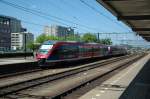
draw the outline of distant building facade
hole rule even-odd
[[[9,50],[11,45],[11,32],[10,23],[10,19],[5,17],[0,16],[0,51],[3,50]]]
[[[11,48],[12,50],[23,49],[25,48],[25,42],[26,44],[26,45],[30,42],[34,41],[34,35],[31,33],[26,33],[23,32],[19,33],[11,33]],[[25,41],[26,39],[26,43]]]
[[[11,33],[14,32],[15,33],[25,31],[25,29],[23,29],[21,25],[21,21],[15,18],[7,16],[0,15],[0,51],[10,50],[11,46]]]
[[[64,37],[70,35],[74,35],[74,29],[70,28],[72,27],[67,27],[55,25],[51,25],[53,26],[45,26],[44,29],[44,34],[52,36]]]

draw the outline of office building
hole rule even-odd
[[[70,28],[72,27],[67,27],[55,25],[51,25],[53,26],[45,26],[44,29],[44,34],[52,36],[64,37],[70,35],[74,35],[74,29]]]
[[[11,46],[11,35],[12,31],[14,33],[25,31],[25,29],[23,29],[21,25],[21,21],[15,18],[7,16],[1,15],[0,16],[0,51],[5,51],[10,50]]]
[[[34,35],[31,33],[26,33],[23,32],[19,33],[11,33],[11,49],[14,50],[23,50],[25,47],[25,43],[27,45],[29,43],[33,41],[34,41]]]

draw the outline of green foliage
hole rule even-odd
[[[39,43],[43,43],[44,41],[51,40],[59,40],[59,38],[55,36],[48,36],[44,34],[41,34],[43,35],[39,35],[36,39],[36,42]]]
[[[102,39],[98,40],[96,36],[95,35],[90,33],[87,33],[83,35],[82,40],[85,42],[93,42],[102,44],[111,45],[112,43],[111,39],[110,38]]]
[[[96,42],[97,40],[96,36],[90,33],[87,33],[83,35],[82,40],[85,42]]]
[[[63,37],[49,36],[43,34],[38,36],[36,39],[36,43],[40,43],[40,44],[44,42],[45,41],[50,40],[65,41],[78,41],[82,40],[82,41],[87,43],[92,42],[96,42],[97,43],[111,45],[112,43],[111,39],[107,38],[109,39],[104,39],[98,40],[96,36],[96,35],[89,33],[85,33],[87,34],[84,34],[82,38],[78,35],[70,35]],[[32,49],[34,49],[32,44],[29,44],[29,48]]]
[[[81,36],[74,35],[70,35],[66,37],[66,40],[71,41],[79,41],[80,37]]]
[[[28,44],[27,42],[27,48],[31,49],[33,51],[37,49],[38,49],[39,46],[40,45],[33,42],[29,42]]]
[[[36,49],[34,47],[34,43],[33,42],[29,42],[28,44],[27,42],[27,48],[28,48],[32,50]]]
[[[46,36],[47,39],[45,40],[59,40],[59,37],[53,36]]]
[[[107,39],[102,39],[95,41],[98,43],[102,44],[111,45],[112,43],[111,39],[109,38],[105,38]]]
[[[36,39],[37,44],[38,43],[42,43],[47,40],[48,40],[47,36],[43,34],[41,35],[39,35]]]
[[[43,35],[39,35],[36,39],[36,42],[41,44],[42,43],[45,41],[50,40],[64,41],[78,41],[80,38],[80,36],[74,35],[70,35],[63,37],[49,36],[42,34]]]

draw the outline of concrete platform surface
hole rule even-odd
[[[119,99],[123,92],[127,89],[129,85],[141,70],[148,61],[150,58],[150,54],[147,55],[147,56],[139,60],[138,62],[134,63],[128,67],[121,71],[117,74],[113,76],[109,79],[104,82],[100,85],[88,92],[84,95],[79,98],[80,99]],[[125,98],[128,99],[138,99],[136,98]],[[142,97],[141,99],[143,99]]]
[[[25,57],[21,57],[19,58],[0,58],[0,65],[13,64],[20,63],[33,62],[36,60],[32,57],[28,57],[24,58]]]

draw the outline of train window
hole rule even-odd
[[[86,50],[88,52],[93,52],[93,48],[91,47],[87,47]]]
[[[49,50],[45,49],[39,49],[39,53],[42,54],[47,54]]]
[[[60,57],[66,58],[75,57],[78,51],[78,46],[76,45],[62,45],[61,47],[60,45],[59,51],[60,52],[58,52]]]
[[[47,50],[52,48],[54,46],[52,45],[43,45],[39,48],[42,49],[47,49]]]
[[[82,53],[86,51],[84,47],[85,46],[79,46],[79,52]]]
[[[72,46],[68,46],[68,51],[71,53],[69,54],[76,53],[78,52],[78,46],[76,45],[70,45]]]
[[[98,52],[99,50],[98,46],[96,49],[96,47],[94,48],[93,49],[94,52]]]
[[[39,53],[42,54],[47,54],[48,53],[51,48],[52,50],[53,45],[42,45],[39,50]]]
[[[60,46],[59,50],[59,54],[63,54],[67,51],[66,46],[67,45],[64,45]]]
[[[75,45],[62,45],[60,48],[60,52],[62,53],[66,53],[69,52],[67,53],[77,52],[78,51],[78,47]]]

